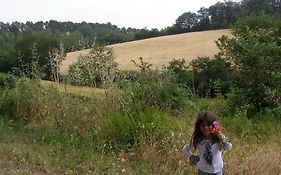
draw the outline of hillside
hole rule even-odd
[[[195,58],[199,56],[207,56],[212,57],[219,52],[215,42],[218,38],[225,34],[230,34],[230,30],[216,30],[212,31],[195,32],[173,35],[166,36],[147,39],[117,44],[107,46],[112,47],[116,56],[116,62],[118,63],[118,67],[123,70],[137,70],[136,66],[130,61],[133,59],[135,60],[139,57],[143,57],[147,61],[152,64],[153,64],[153,68],[160,68],[164,65],[168,65],[168,64],[173,58],[178,59],[184,58],[188,62]],[[61,72],[63,73],[67,73],[69,65],[77,61],[78,55],[84,55],[89,53],[89,49],[81,51],[67,53],[66,60],[62,63]]]

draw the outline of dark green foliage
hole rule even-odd
[[[58,49],[59,47],[59,42],[58,38],[53,35],[49,33],[34,33],[31,35],[25,36],[20,39],[16,42],[15,47],[14,57],[18,57],[18,62],[15,66],[30,69],[31,69],[32,64],[36,63],[39,69],[41,69],[45,75],[45,76],[41,78],[48,79],[51,77],[51,66],[49,66],[50,62],[49,61],[49,52],[54,49]],[[32,72],[32,70],[27,70],[27,72]],[[28,75],[28,77],[32,77]]]
[[[138,32],[135,34],[134,39],[137,40],[149,38],[160,36],[161,36],[161,32],[157,29],[155,28],[150,30],[146,28],[142,29]]]
[[[12,24],[0,22],[0,72],[9,72],[13,66],[18,66],[19,62],[19,51],[24,64],[30,63],[31,46],[36,42],[38,45],[38,55],[40,55],[39,64],[45,68],[46,78],[47,80],[49,78],[50,70],[48,70],[48,61],[46,60],[49,51],[53,48],[57,48],[61,40],[67,52],[90,48],[94,45],[92,43],[113,44],[132,40],[135,34],[139,32],[139,29],[127,28],[129,29],[123,28],[121,29],[111,23],[103,24],[81,22],[83,23],[61,22],[53,20],[45,22],[40,21],[35,23],[31,22],[22,23],[18,22],[13,22]]]
[[[195,31],[195,26],[197,25],[198,21],[196,13],[191,12],[187,12],[185,13],[184,13],[177,18],[175,25],[177,28],[179,33],[190,32]]]
[[[13,46],[15,42],[15,38],[11,32],[0,32],[0,72],[8,72],[11,68],[16,62],[16,58],[12,57]]]
[[[195,27],[195,30],[198,31],[202,31],[210,29],[209,9],[204,7],[202,7],[197,11],[197,15],[198,21]]]
[[[241,15],[241,8],[238,3],[231,1],[227,1],[223,2],[218,2],[215,4],[209,7],[209,14],[211,18],[210,23],[210,28],[213,29],[222,29],[227,28],[237,20]]]
[[[226,59],[229,60],[239,73],[239,88],[241,88],[242,96],[246,97],[243,101],[247,101],[250,106],[248,109],[249,115],[262,111],[265,107],[271,107],[269,108],[280,106],[280,98],[281,80],[280,78],[281,62],[280,58],[281,52],[280,32],[281,20],[267,15],[262,14],[257,16],[255,15],[240,19],[233,27],[233,35],[235,36],[230,38],[225,36],[219,39],[218,45],[221,51],[220,55]]]
[[[281,2],[278,0],[242,0],[241,3],[242,8],[244,9],[244,13],[246,13],[246,15],[255,14],[257,14],[263,11],[264,12],[269,15],[273,15],[280,16],[280,12]]]
[[[190,73],[188,69],[188,67],[185,60],[183,59],[180,60],[174,59],[171,61],[170,61],[168,66],[167,69],[176,76],[176,82],[180,84],[187,85],[185,84],[190,84],[191,77]]]
[[[199,57],[199,58],[192,61],[191,64],[193,74],[194,78],[194,83],[195,89],[196,89],[199,96],[204,97],[214,97],[216,92],[215,93],[215,89],[219,86],[220,90],[223,95],[228,92],[232,81],[234,80],[232,76],[232,72],[231,68],[230,63],[219,57],[215,58],[216,59],[211,59],[208,57]]]
[[[13,76],[9,74],[0,73],[0,89],[9,89],[14,87],[16,82],[16,77]]]
[[[153,106],[161,110],[169,110],[173,112],[181,111],[185,108],[188,101],[192,95],[190,89],[183,86],[183,85],[175,83],[173,76],[167,72],[162,72],[160,73],[156,71],[145,71],[140,73],[136,75],[135,79],[127,84],[124,90],[129,96],[132,101],[132,104],[139,103],[139,102],[144,105]]]

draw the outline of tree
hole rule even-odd
[[[229,76],[230,74],[231,76],[231,68],[230,63],[219,57],[214,58],[216,59],[211,59],[208,57],[198,57],[198,59],[193,60],[191,63],[192,68],[193,72],[195,88],[196,88],[199,95],[202,96],[206,96],[213,97],[215,96],[214,91],[216,81],[220,81],[221,86],[225,86],[220,88],[222,88],[222,92],[220,93],[224,94],[228,92],[229,91],[229,87],[228,82],[232,80]]]
[[[276,15],[280,17],[281,13],[280,9],[281,7],[281,1],[279,0],[242,0],[241,2],[243,10],[244,10],[245,15],[256,14],[257,14],[263,11],[264,12],[267,14],[272,15]]]
[[[56,82],[59,82],[59,76],[60,78],[59,74],[62,61],[65,60],[65,55],[64,50],[62,42],[59,49],[53,49],[49,51],[49,64],[51,68],[51,79]]]
[[[176,76],[176,82],[179,83],[186,85],[190,79],[188,68],[188,66],[185,60],[183,59],[172,59],[174,60],[170,61],[168,66],[167,69]]]
[[[20,56],[23,62],[20,64],[30,64],[32,61],[32,48],[35,43],[36,43],[36,51],[38,54],[38,63],[45,74],[45,77],[42,77],[46,79],[50,78],[51,74],[51,70],[49,66],[49,58],[48,60],[49,55],[49,51],[55,48],[59,48],[59,43],[58,38],[53,35],[49,33],[44,32],[41,32],[37,33],[32,33],[31,35],[25,36],[17,41],[14,47],[14,50],[13,57],[18,58]],[[13,66],[19,66],[19,59],[16,65]]]
[[[198,21],[198,19],[196,13],[191,12],[188,12],[184,13],[177,18],[175,25],[177,28],[180,34],[181,33],[186,32],[190,32],[195,30],[195,26],[197,25]]]
[[[210,29],[210,17],[209,10],[206,8],[203,7],[201,8],[197,11],[198,23],[196,25],[196,31],[199,31],[206,30]]]
[[[135,34],[134,39],[136,40],[150,38],[160,36],[160,33],[158,29],[154,28],[150,30],[146,28],[143,28],[145,29],[141,29],[138,33]]]
[[[240,79],[239,81],[240,95],[244,97],[243,101],[251,106],[248,109],[249,114],[259,112],[268,107],[271,108],[278,106],[280,104],[281,76],[281,39],[280,41],[281,33],[281,20],[267,15],[261,14],[259,15],[254,15],[239,19],[232,29],[232,37],[223,36],[217,43],[220,50],[220,55],[231,62],[233,67],[235,67],[238,72],[239,70]]]
[[[209,7],[209,14],[211,18],[211,26],[213,29],[217,29],[228,28],[230,24],[233,24],[237,19],[240,15],[240,7],[239,3],[236,3],[231,1],[227,1],[223,3],[222,2],[218,2],[215,4]]]

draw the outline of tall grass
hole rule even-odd
[[[15,171],[19,174],[37,173],[46,174],[195,174],[197,169],[188,165],[187,159],[181,154],[181,149],[191,136],[197,112],[204,109],[211,110],[218,115],[223,127],[223,131],[231,140],[234,146],[232,151],[224,154],[225,168],[224,174],[277,174],[281,172],[280,146],[281,130],[280,120],[276,115],[276,111],[270,111],[253,118],[247,118],[243,112],[238,113],[234,116],[228,116],[225,110],[227,103],[222,99],[209,100],[205,99],[195,99],[188,104],[183,113],[173,113],[169,110],[160,110],[156,107],[143,105],[143,103],[133,103],[128,95],[119,91],[107,91],[103,97],[90,96],[85,97],[67,93],[61,93],[54,87],[44,88],[37,81],[25,80],[18,81],[12,90],[2,90],[0,101],[1,118],[0,123],[0,145],[1,161],[9,162],[2,167],[4,173],[8,174]],[[263,169],[261,165],[266,165]]]

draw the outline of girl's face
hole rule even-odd
[[[203,121],[200,125],[200,129],[202,133],[203,133],[205,137],[210,137],[212,133],[213,125],[208,123],[209,122]]]

